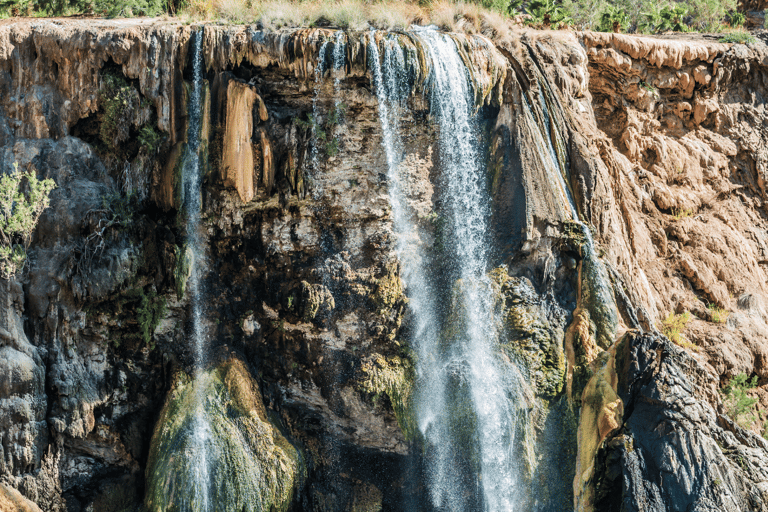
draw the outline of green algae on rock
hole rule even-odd
[[[145,504],[148,511],[198,511],[202,505],[196,498],[199,494],[193,475],[205,464],[211,484],[208,504],[213,510],[264,511],[286,511],[305,475],[302,455],[269,419],[257,386],[244,363],[237,359],[231,359],[214,368],[203,371],[193,380],[183,373],[178,374],[161,413],[153,435],[146,475],[147,485]],[[206,462],[191,456],[195,443],[192,426],[198,414],[206,414],[210,428],[205,439]],[[198,397],[204,397],[201,404]]]
[[[360,388],[364,391],[378,396],[384,393],[389,399],[401,430],[408,441],[414,440],[418,434],[418,429],[413,411],[412,396],[415,376],[415,372],[412,363],[407,359],[396,356],[386,358],[379,354],[374,354],[373,359],[363,364],[362,369],[365,376],[360,383]]]

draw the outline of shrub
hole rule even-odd
[[[18,163],[14,162],[12,171],[0,178],[0,277],[9,279],[22,269],[26,260],[26,252],[31,241],[32,234],[42,213],[49,205],[49,195],[55,186],[54,181],[50,179],[38,180],[34,172],[30,171],[24,172],[19,170]],[[22,186],[26,181],[26,187]]]
[[[726,20],[731,27],[739,27],[743,26],[746,21],[746,17],[744,13],[739,12],[735,11],[730,11],[726,16]]]
[[[92,14],[105,15],[113,17],[120,16],[154,16],[172,9],[173,6],[164,0],[0,0],[0,13],[4,8],[12,16],[63,16],[75,14]]]
[[[327,156],[332,157],[339,153],[339,141],[336,137],[327,135],[338,125],[341,123],[348,106],[342,103],[332,108],[327,117],[324,125],[317,121],[312,114],[308,114],[308,120],[306,121],[297,118],[296,122],[299,127],[312,132],[316,140],[320,143],[322,148]]]
[[[131,85],[121,76],[115,72],[107,71],[102,74],[102,86],[100,92],[100,98],[103,110],[100,127],[100,140],[111,150],[117,150],[122,142],[128,140],[134,111],[139,107],[139,99],[138,95]]]
[[[687,2],[692,20],[692,24],[702,31],[719,31],[721,26],[721,22],[725,19],[728,12],[737,9],[737,0],[688,0]]]
[[[148,123],[142,126],[137,137],[138,140],[141,147],[145,149],[148,154],[154,154],[157,150],[162,140],[162,135],[153,125]]]
[[[557,3],[553,0],[530,0],[527,10],[531,18],[526,21],[530,25],[545,28],[552,28],[557,29],[569,25],[572,21],[567,11],[563,8],[562,4]]]
[[[729,315],[728,311],[713,304],[708,304],[707,308],[710,314],[710,318],[713,323],[725,323]]]
[[[751,43],[755,43],[756,39],[752,35],[747,32],[735,32],[726,35],[720,38],[718,42],[725,43],[746,44]]]
[[[723,405],[728,415],[738,424],[744,428],[750,428],[758,418],[755,410],[755,406],[758,400],[748,395],[747,391],[757,386],[757,377],[755,376],[751,379],[744,373],[740,373],[731,379],[727,385],[721,391]]]
[[[613,5],[609,5],[606,10],[602,12],[599,23],[598,30],[602,32],[625,32],[629,26],[630,22],[629,17],[625,10],[618,6]]]
[[[682,333],[686,328],[691,318],[690,312],[686,311],[681,314],[677,314],[671,313],[666,317],[662,323],[661,328],[662,333],[675,343],[679,345],[691,345]]]
[[[677,220],[690,217],[693,215],[693,211],[690,209],[677,208],[673,208],[672,213],[674,219]]]

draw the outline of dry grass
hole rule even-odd
[[[502,14],[484,8],[476,4],[462,1],[436,0],[426,5],[400,0],[367,1],[363,0],[310,0],[302,1],[268,0],[191,0],[182,17],[197,20],[218,20],[228,23],[246,24],[257,23],[269,28],[320,26],[328,26],[354,30],[363,30],[371,28],[387,30],[403,30],[413,25],[435,25],[445,30],[493,35],[507,31],[511,21]]]

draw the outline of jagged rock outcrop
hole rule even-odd
[[[614,372],[614,388],[625,406],[620,423],[613,425],[607,438],[602,444],[597,458],[595,504],[595,510],[662,510],[677,511],[766,510],[768,495],[768,467],[765,460],[766,440],[738,426],[709,403],[715,392],[711,376],[705,367],[684,350],[660,336],[632,332],[627,334],[617,345],[613,358]]]

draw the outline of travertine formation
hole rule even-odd
[[[504,325],[502,353],[526,361],[533,390],[528,479],[553,483],[534,498],[580,510],[768,510],[768,451],[760,432],[764,413],[746,429],[727,416],[717,389],[740,372],[768,379],[768,223],[766,219],[768,50],[763,42],[733,46],[699,38],[657,38],[612,34],[521,31],[484,37],[454,36],[472,78],[486,149],[495,249],[494,281]],[[158,414],[192,360],[185,339],[189,258],[180,212],[185,203],[179,175],[185,153],[191,36],[199,27],[158,20],[98,21],[0,21],[0,172],[15,162],[57,182],[49,209],[39,221],[25,272],[0,286],[0,506],[12,510],[135,510],[143,504],[152,434],[159,431]],[[259,409],[259,425],[297,447],[304,460],[291,500],[296,510],[400,510],[403,503],[426,503],[418,434],[408,406],[415,372],[408,345],[413,328],[395,254],[376,96],[371,89],[366,47],[382,33],[347,34],[345,67],[316,78],[322,43],[335,37],[329,29],[262,31],[253,27],[205,26],[202,48],[206,83],[202,134],[207,161],[202,208],[211,264],[207,316],[213,344],[254,394],[243,410]],[[425,88],[429,70],[417,44],[401,33],[400,42],[412,58],[412,93],[403,116],[407,193],[426,241],[437,250],[445,242],[439,218],[440,166]],[[658,333],[668,313],[693,312],[682,349]],[[129,110],[103,93],[108,75],[139,105]],[[130,137],[115,149],[105,133],[117,118]],[[619,310],[616,319],[606,312],[605,289]],[[564,168],[542,165],[554,152]],[[585,227],[573,221],[569,193]],[[754,393],[768,409],[768,393],[760,387]],[[719,310],[728,310],[727,322],[714,322]],[[344,116],[330,115],[343,102]]]

